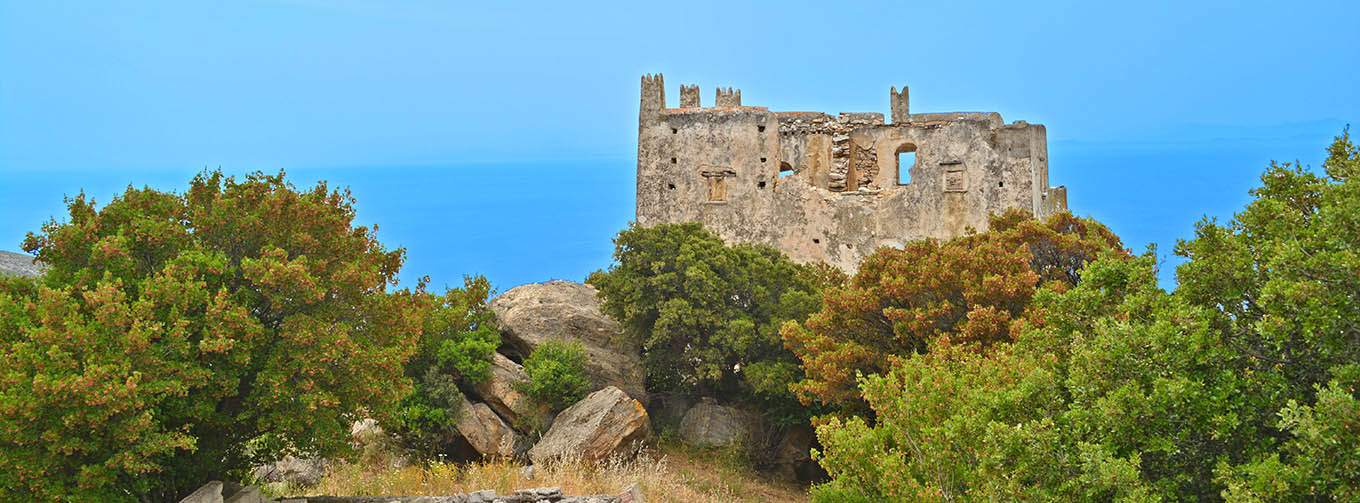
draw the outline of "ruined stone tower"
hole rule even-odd
[[[714,107],[702,108],[698,86],[682,86],[680,108],[666,108],[662,75],[643,76],[639,122],[636,221],[641,225],[689,221],[700,222],[729,242],[763,243],[775,246],[799,262],[824,261],[852,272],[864,257],[880,246],[901,246],[912,239],[956,237],[969,228],[985,230],[989,214],[1022,207],[1041,217],[1066,209],[1066,189],[1048,185],[1045,127],[1020,121],[1005,125],[999,113],[909,113],[907,88],[890,90],[891,124],[879,113],[842,113],[835,117],[820,112],[772,112],[763,107],[742,106],[740,90],[718,88]]]

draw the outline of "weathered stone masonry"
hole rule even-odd
[[[777,247],[799,262],[824,261],[852,272],[864,256],[880,246],[901,246],[912,239],[956,237],[970,228],[985,230],[989,214],[1023,207],[1041,217],[1066,209],[1066,187],[1048,187],[1045,127],[1020,121],[1005,125],[998,113],[953,113],[909,114],[907,88],[890,90],[891,124],[885,123],[882,113],[842,113],[836,117],[816,112],[772,112],[763,107],[742,106],[740,90],[717,89],[714,107],[702,108],[698,86],[682,86],[679,108],[666,108],[662,75],[642,77],[638,143],[637,222],[644,225],[697,220],[730,242],[764,243]]]

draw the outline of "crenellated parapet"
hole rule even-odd
[[[730,87],[726,88],[716,88],[715,107],[734,107],[741,106],[741,91]]]
[[[653,116],[665,109],[665,100],[663,76],[660,73],[655,75],[644,75],[641,80],[641,92],[640,117],[644,118],[649,116]]]
[[[698,85],[682,85],[680,91],[680,108],[701,108],[700,93]]]

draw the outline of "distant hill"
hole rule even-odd
[[[29,255],[4,251],[0,251],[0,274],[10,274],[24,276],[38,276],[44,273],[45,267],[41,265],[33,263],[33,257]]]

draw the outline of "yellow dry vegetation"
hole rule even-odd
[[[387,460],[371,459],[334,465],[317,485],[310,487],[267,486],[263,489],[272,496],[396,496],[447,495],[490,489],[499,494],[509,494],[521,489],[557,486],[568,495],[617,494],[635,482],[648,503],[723,503],[744,502],[803,503],[808,501],[807,486],[749,469],[734,452],[689,449],[677,446],[664,446],[646,450],[632,460],[613,459],[598,464],[567,460],[549,465],[535,466],[531,478],[526,478],[524,465],[510,461],[494,460],[472,463],[437,463],[389,468]]]

